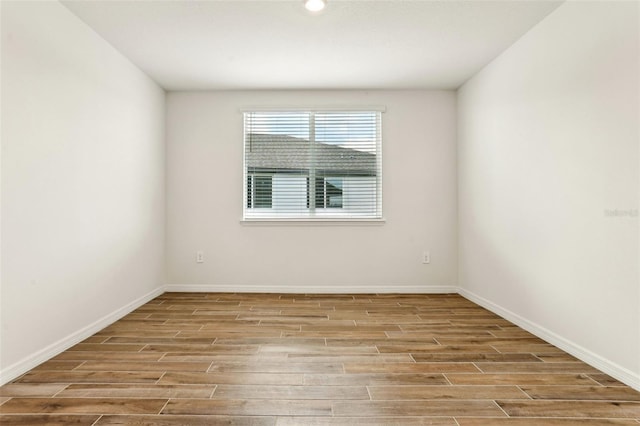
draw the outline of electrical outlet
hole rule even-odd
[[[422,263],[425,264],[429,264],[430,262],[430,253],[429,251],[425,251],[424,253],[423,251],[423,258]]]
[[[204,263],[204,252],[202,251],[197,251],[196,254],[196,262],[199,263]]]

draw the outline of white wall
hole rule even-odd
[[[2,207],[1,336],[0,383],[9,380],[86,335],[93,329],[160,291],[164,281],[164,91],[57,2],[2,2],[2,134]]]
[[[459,90],[459,278],[464,294],[503,314],[640,389],[640,295],[638,238],[639,158],[639,15],[637,2],[566,2]]]
[[[245,290],[313,292],[318,291],[456,291],[456,232],[455,93],[423,91],[339,91],[305,92],[291,91],[269,92],[220,91],[193,93],[169,93],[167,99],[167,269],[169,289]],[[387,105],[383,117],[383,207],[386,223],[382,225],[356,226],[340,225],[242,225],[243,123],[240,108],[252,106],[284,106]],[[432,264],[421,264],[423,250],[431,250]],[[197,249],[205,252],[205,263],[194,262]]]

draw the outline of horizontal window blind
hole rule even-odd
[[[249,111],[244,113],[244,219],[378,219],[382,217],[381,190],[381,113],[377,111]]]

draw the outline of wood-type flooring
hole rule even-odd
[[[328,295],[200,293],[165,293],[89,338],[0,388],[0,424],[5,425],[287,425],[377,425],[526,426],[613,425],[640,426],[640,393],[458,295]]]

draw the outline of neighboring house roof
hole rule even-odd
[[[313,159],[316,165],[316,173],[328,176],[344,176],[348,175],[361,176],[375,176],[377,163],[375,154],[331,144],[319,142],[310,143],[309,140],[283,135],[251,133],[247,135],[246,150],[245,154],[247,167],[250,172],[269,171],[294,172],[308,172]]]

